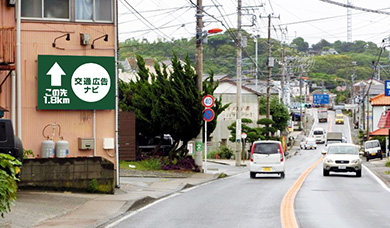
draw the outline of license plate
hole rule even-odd
[[[271,168],[269,167],[264,167],[263,166],[262,171],[266,172],[270,172],[271,170]]]
[[[377,154],[375,153],[371,153],[372,156],[375,156]]]
[[[338,165],[338,169],[346,169],[346,166],[344,165],[340,165],[339,167]]]

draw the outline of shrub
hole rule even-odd
[[[21,164],[19,161],[10,155],[6,154],[0,154],[0,213],[3,218],[5,213],[10,212],[10,206],[16,199],[17,186],[16,182],[19,181],[16,177],[18,168]]]
[[[199,172],[200,170],[198,166],[196,165],[194,160],[192,156],[187,156],[183,158],[176,160],[177,162],[176,164],[171,160],[170,159],[167,165],[164,161],[163,170],[185,170]]]
[[[207,158],[210,159],[216,159],[216,157],[217,153],[220,157],[220,154],[215,151],[210,151],[209,153],[208,151]]]
[[[221,146],[219,152],[220,157],[223,159],[229,159],[233,156],[233,152],[232,149],[226,146]]]
[[[87,191],[91,193],[93,193],[97,192],[98,184],[96,179],[92,179],[89,184],[87,188]]]
[[[157,158],[148,158],[150,159],[143,160],[140,162],[143,167],[148,170],[160,170],[161,168],[161,160]]]

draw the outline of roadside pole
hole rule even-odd
[[[202,21],[203,13],[203,9],[202,0],[197,0],[196,26],[196,43],[195,60],[197,79],[197,86],[199,91],[203,90],[202,82],[203,72],[203,45],[202,41],[203,19]],[[199,166],[202,169],[203,164],[202,159],[202,143],[203,139],[202,128],[196,138],[195,157],[195,164]]]
[[[204,173],[207,173],[207,122],[206,120],[204,121],[205,129],[204,127],[205,131],[205,137],[204,150],[205,156],[204,169]]]
[[[210,108],[214,105],[214,100],[213,96],[209,95],[207,95],[202,98],[202,103],[205,108],[204,111],[203,116],[205,129],[204,127],[205,138],[204,149],[205,156],[205,161],[203,165],[203,172],[206,173],[207,173],[207,123],[213,120],[215,115],[214,111]]]

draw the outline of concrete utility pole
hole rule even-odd
[[[271,71],[270,63],[271,61],[270,57],[271,55],[271,45],[270,41],[271,35],[271,14],[269,14],[268,17],[268,36],[267,41],[268,45],[267,54],[267,65],[268,69],[267,86],[267,94],[266,103],[267,101],[266,108],[266,118],[270,119],[270,89]]]
[[[237,57],[236,62],[237,66],[236,67],[237,81],[236,110],[236,166],[241,166],[241,154],[242,150],[241,139],[241,60],[242,56],[241,39],[241,14],[242,0],[238,0],[237,15],[237,39],[236,43],[237,47]]]
[[[302,129],[302,121],[303,117],[302,113],[303,115],[302,108],[302,85],[303,87],[302,79],[303,67],[301,66],[300,65],[299,81],[300,99],[299,97],[300,103],[300,115],[299,128]]]
[[[285,61],[284,57],[285,53],[285,47],[282,43],[282,49],[281,56],[282,62],[281,77],[282,75],[281,82],[281,92],[282,102],[285,106],[286,105],[285,94],[285,87],[284,89],[285,85]]]
[[[203,70],[203,42],[202,37],[203,23],[202,19],[203,15],[203,11],[202,0],[197,0],[197,5],[196,22],[197,20],[196,29],[196,48],[195,59],[197,78],[197,86],[200,92],[203,90],[202,84]],[[195,148],[195,162],[199,167],[202,170],[203,163],[202,158],[202,150],[197,150],[199,149]],[[197,142],[200,143],[203,141],[203,134],[202,128],[199,134],[196,139]],[[204,142],[207,143],[207,140]]]

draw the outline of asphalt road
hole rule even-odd
[[[379,185],[379,184],[367,170],[363,168],[362,177],[355,177],[355,173],[332,173],[327,177],[322,176],[322,164],[320,163],[313,170],[306,179],[295,200],[295,210],[299,227],[304,228],[340,227],[344,228],[389,227],[389,225],[385,218],[388,216],[388,205],[390,205],[390,193]],[[347,120],[344,125],[334,125],[334,113],[329,113],[330,119],[329,124],[321,123],[316,126],[327,127],[334,131],[338,131],[343,132],[347,137],[349,143],[351,139],[350,128]],[[323,147],[317,149],[318,155]]]
[[[280,179],[278,175],[259,175],[254,179],[249,179],[249,172],[216,181],[187,190],[185,190],[157,203],[148,206],[136,212],[132,212],[130,217],[114,227],[168,227],[172,228],[179,227],[252,227],[271,228],[282,227],[281,218],[281,202],[286,193],[305,170],[321,158],[321,152],[325,146],[320,144],[316,150],[302,150],[297,154],[286,161],[286,179]],[[389,227],[385,220],[390,202],[390,193],[381,187],[371,175],[364,169],[362,178],[355,178],[354,173],[346,174],[334,174],[326,177],[322,177],[322,163],[319,163],[307,177],[296,197],[294,207],[298,224],[300,228],[340,227],[344,228],[353,227]],[[327,131],[342,131],[350,142],[351,138],[349,124],[334,126],[334,114],[330,113],[330,121],[326,123],[319,123],[315,122],[313,127],[321,126]],[[223,166],[213,165],[214,168],[223,169]]]

